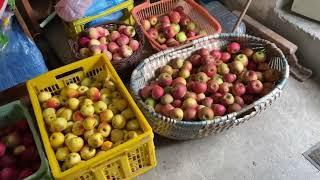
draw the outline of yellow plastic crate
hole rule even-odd
[[[123,179],[129,179],[137,176],[151,169],[156,166],[155,148],[153,141],[154,136],[151,128],[119,77],[111,64],[105,55],[97,55],[62,67],[46,73],[28,81],[27,86],[32,104],[39,128],[41,136],[49,162],[50,167],[54,178],[59,179],[72,180],[70,179],[89,180],[103,180],[110,179],[114,180]],[[42,115],[40,104],[37,98],[37,94],[42,91],[48,91],[54,94],[58,94],[60,89],[71,83],[77,83],[86,77],[93,77],[99,79],[103,79],[108,77],[115,82],[116,82],[118,89],[127,100],[130,106],[135,113],[137,118],[144,133],[135,138],[124,143],[106,152],[100,156],[95,157],[74,167],[62,172],[55,155],[54,151],[50,145],[49,138]]]
[[[125,10],[125,14],[123,19],[122,20],[124,23],[133,25],[134,23],[134,21],[131,15],[131,10],[133,9],[134,5],[134,0],[128,0],[118,5],[108,9],[101,13],[97,15],[91,16],[86,17],[72,22],[65,23],[65,29],[68,35],[69,36],[73,38],[77,37],[78,34],[82,32],[85,28],[85,24],[86,24],[96,19],[98,19],[104,17],[113,13],[121,10]]]

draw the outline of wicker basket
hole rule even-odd
[[[141,21],[153,15],[157,16],[161,16],[167,13],[173,9],[178,6],[182,6],[186,15],[191,18],[195,22],[196,22],[201,29],[206,30],[208,34],[213,34],[221,32],[221,27],[218,21],[212,16],[208,13],[206,9],[198,4],[193,0],[161,0],[157,2],[151,3],[150,0],[146,0],[145,2],[133,8],[132,15],[138,25],[141,26]],[[165,46],[161,45],[148,34],[146,30],[143,29],[144,34],[148,39],[150,43],[155,50],[160,51],[168,48]],[[188,39],[188,41],[202,37],[204,37],[200,35],[196,36]]]
[[[181,47],[160,52],[142,61],[132,73],[130,86],[133,94],[141,109],[147,118],[154,131],[158,134],[172,139],[176,139],[180,140],[200,138],[223,131],[248,120],[255,116],[274,102],[280,95],[289,76],[289,67],[287,61],[280,49],[276,47],[276,45],[266,40],[248,35],[228,34],[222,34],[218,35],[214,35],[202,38],[194,41]],[[138,93],[141,88],[148,84],[149,81],[155,77],[155,70],[166,64],[172,59],[178,57],[187,58],[195,51],[202,48],[215,49],[223,48],[232,41],[237,41],[244,47],[250,47],[256,50],[264,50],[269,58],[271,68],[279,70],[282,74],[280,79],[273,90],[265,96],[259,99],[252,104],[245,107],[240,111],[228,114],[222,117],[216,118],[212,120],[204,121],[196,121],[192,122],[182,121],[177,121],[156,113],[143,102]]]
[[[144,57],[143,54],[143,50],[145,46],[145,37],[142,30],[140,26],[135,26],[136,34],[135,39],[137,39],[138,40],[140,44],[139,49],[134,52],[130,57],[124,58],[122,60],[118,61],[111,61],[112,64],[120,76],[123,77],[129,76],[130,72],[133,70]],[[69,44],[73,53],[75,58],[79,59],[83,59],[80,54],[79,51],[80,48],[78,44],[78,39],[74,40],[69,40]],[[110,23],[102,25],[98,25],[105,28],[109,30],[113,30],[117,29],[117,27],[125,24],[119,23]],[[87,29],[83,32],[84,34],[87,30]],[[97,27],[99,27],[98,26],[94,26]]]

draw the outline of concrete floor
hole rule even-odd
[[[174,141],[157,136],[155,139],[158,163],[157,167],[151,171],[139,177],[139,180],[148,180],[152,179],[163,180],[172,179],[195,180],[273,180],[291,180],[295,179],[300,180],[320,180],[320,174],[318,170],[302,156],[302,153],[320,141],[320,86],[311,80],[303,83],[298,82],[291,78],[282,96],[276,103],[263,113],[261,117],[257,117],[239,126],[217,135],[201,139],[189,141]]]

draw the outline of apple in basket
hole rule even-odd
[[[97,55],[103,53],[111,60],[117,61],[130,56],[136,51],[139,49],[140,45],[139,41],[136,38],[136,31],[134,27],[129,25],[120,25],[117,29],[110,31],[102,26],[89,28],[86,35],[79,38],[78,42],[80,47],[79,52],[81,57],[85,58],[93,55]]]
[[[264,52],[257,52],[252,49],[247,48],[241,49],[239,42],[233,42],[227,45],[227,51],[214,50],[202,48],[194,52],[188,57],[183,58],[181,57],[172,59],[168,64],[161,66],[157,72],[154,80],[148,85],[142,88],[139,95],[146,100],[146,104],[151,104],[155,109],[155,111],[165,116],[178,120],[190,121],[203,120],[208,120],[225,115],[229,113],[240,111],[243,107],[253,102],[274,89],[275,84],[280,78],[280,72],[271,69],[266,62],[268,59]],[[160,21],[167,21],[167,16],[163,16]],[[166,40],[173,42],[173,38]],[[149,103],[150,98],[152,98],[152,103]],[[162,109],[166,109],[165,113]]]

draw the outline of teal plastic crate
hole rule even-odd
[[[4,127],[9,125],[13,123],[17,120],[26,119],[33,135],[34,141],[36,145],[41,161],[41,164],[39,169],[34,174],[24,179],[27,180],[51,180],[52,178],[49,167],[48,162],[44,153],[44,151],[36,129],[34,125],[33,119],[28,111],[28,109],[19,101],[15,101],[10,103],[3,106],[0,106],[0,127]]]

